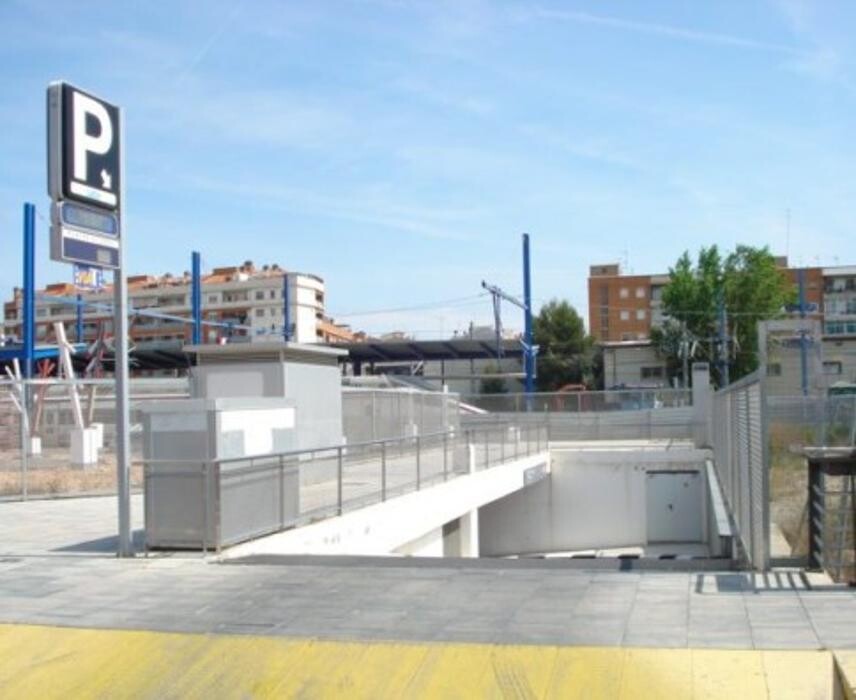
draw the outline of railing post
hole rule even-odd
[[[448,480],[448,432],[444,432],[443,439],[443,469],[444,481]]]
[[[386,451],[386,443],[381,441],[381,465],[382,469],[381,474],[381,487],[382,501],[386,501],[387,481],[387,474]]]
[[[202,508],[202,546],[203,556],[207,555],[208,514],[209,510],[209,496],[210,492],[209,485],[209,473],[208,462],[202,462],[202,487],[203,491]]]
[[[485,456],[484,461],[484,468],[487,469],[490,465],[490,429],[486,429],[484,432],[485,437],[484,440],[484,452]]]
[[[420,491],[421,485],[421,442],[420,437],[418,434],[415,439],[416,443],[416,489]]]
[[[506,438],[508,431],[508,427],[504,427],[501,432],[500,451],[500,463],[505,463],[505,444]]]
[[[285,487],[284,482],[284,464],[283,457],[281,454],[279,457],[279,517],[280,529],[284,529],[284,504],[285,496],[284,491]]]
[[[337,450],[337,511],[338,515],[342,515],[343,509],[343,450],[341,446]]]

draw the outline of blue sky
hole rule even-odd
[[[44,92],[49,80],[65,79],[123,106],[126,110],[127,252],[129,273],[186,271],[192,248],[202,250],[205,268],[250,260],[314,272],[326,278],[329,313],[374,332],[402,328],[428,338],[491,319],[489,299],[477,297],[483,277],[515,293],[521,289],[520,232],[532,234],[534,297],[568,297],[584,314],[588,264],[622,260],[636,273],[664,271],[682,251],[704,245],[765,244],[803,264],[856,264],[853,228],[856,197],[856,2],[802,0],[515,2],[424,1],[278,2],[259,1],[125,2],[0,0],[0,292],[5,300],[21,279],[21,202],[32,200],[46,219]],[[48,262],[47,226],[39,218],[39,282],[70,280],[69,267]],[[507,309],[506,325],[520,326],[516,313]]]

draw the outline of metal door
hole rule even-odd
[[[646,481],[647,517],[647,539],[648,543],[661,542],[701,542],[703,534],[702,478],[699,471],[691,470],[648,471]]]

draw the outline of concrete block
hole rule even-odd
[[[98,455],[99,451],[98,442],[98,435],[97,431],[91,428],[76,428],[71,431],[71,463],[75,466],[87,467],[96,465],[98,461]]]
[[[95,432],[96,438],[96,443],[98,448],[101,449],[104,447],[104,423],[92,423],[89,427]]]
[[[32,456],[36,456],[41,455],[42,451],[42,444],[41,437],[33,436],[29,438],[27,449],[28,449],[28,455]]]

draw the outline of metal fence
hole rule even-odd
[[[802,559],[808,555],[809,543],[808,469],[805,454],[806,448],[856,446],[856,395],[816,395],[800,396],[767,396],[766,406],[770,462],[771,527],[780,551],[770,553]]]
[[[115,415],[114,383],[112,379],[80,379],[71,381],[54,379],[34,379],[24,381],[0,380],[0,499],[15,499],[46,496],[112,494],[116,492]],[[183,379],[135,379],[131,385],[131,449],[133,457],[141,457],[142,414],[138,406],[145,401],[187,398],[187,382]],[[72,402],[72,388],[77,389],[84,426],[100,425],[103,432],[97,461],[86,465],[73,464],[71,444],[76,422]],[[142,470],[132,467],[132,488],[142,488]],[[28,408],[23,422],[20,408],[22,391]]]
[[[387,389],[342,387],[343,430],[348,442],[355,443],[418,435],[457,429],[459,425],[458,394],[422,391],[415,389]]]
[[[528,396],[524,393],[461,395],[460,401],[465,404],[486,411],[500,413],[506,412],[573,413],[632,411],[647,409],[685,407],[691,405],[691,389],[629,389],[625,390],[537,393]]]
[[[713,435],[714,463],[726,503],[735,522],[742,550],[749,564],[755,569],[766,570],[769,565],[769,480],[763,386],[760,375],[756,372],[716,392],[713,398]]]
[[[476,470],[486,469],[547,450],[547,434],[544,425],[506,425],[366,442],[331,448],[288,452],[249,458],[191,461],[158,460],[144,462],[145,490],[146,546],[214,549],[339,514],[436,484]]]
[[[462,426],[471,426],[510,421],[527,422],[547,422],[550,441],[627,440],[693,439],[696,416],[691,403],[691,391],[665,389],[592,392],[534,394],[528,402],[525,394],[467,396],[462,398]]]

